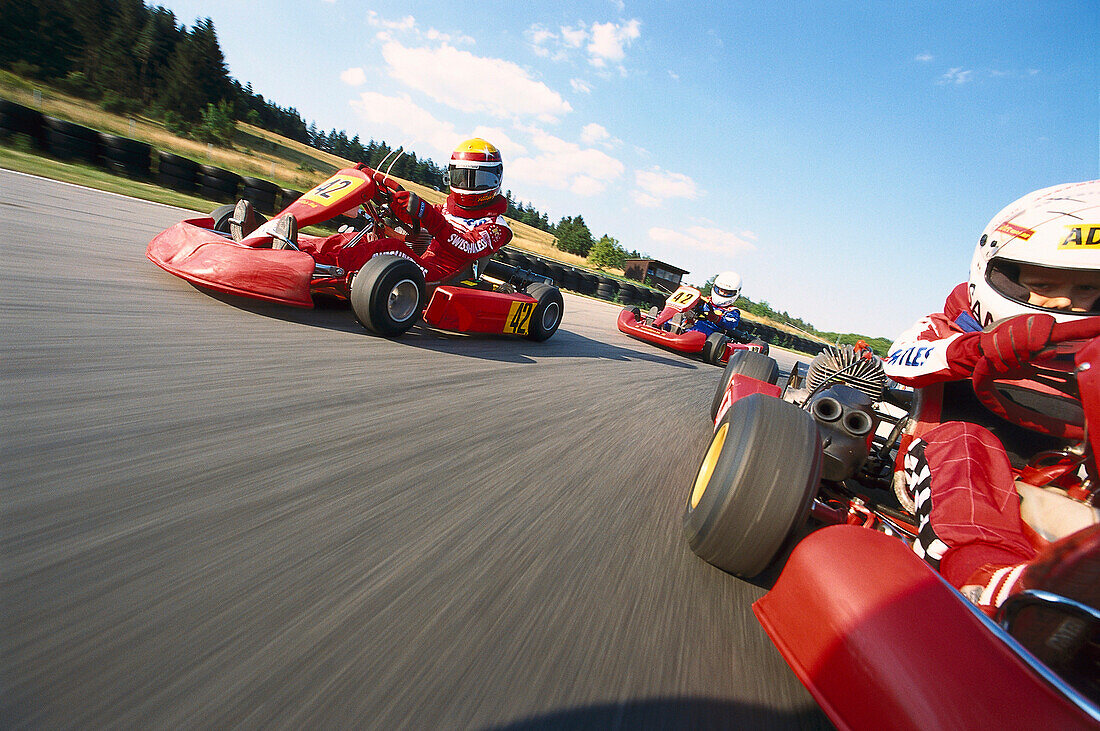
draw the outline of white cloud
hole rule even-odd
[[[936,82],[941,85],[948,84],[952,84],[961,85],[966,83],[971,80],[973,70],[965,70],[960,67],[950,69]]]
[[[591,25],[591,39],[587,47],[590,56],[589,60],[592,65],[602,67],[608,62],[621,62],[625,56],[625,47],[629,45],[640,36],[640,21],[633,19],[622,25],[617,25],[613,23],[595,24]]]
[[[680,173],[672,173],[655,166],[647,170],[636,170],[635,175],[635,184],[639,190],[635,192],[634,198],[636,203],[651,207],[655,205],[654,201],[661,202],[671,198],[679,198],[694,199],[700,196],[700,192],[695,181],[688,176]]]
[[[380,15],[374,10],[370,10],[367,14],[367,23],[373,27],[389,30],[408,31],[415,29],[416,24],[414,16],[409,15],[404,17],[396,21],[390,21],[382,19]]]
[[[610,139],[610,135],[604,127],[595,123],[590,123],[583,127],[581,133],[581,138],[584,143],[592,144]]]
[[[625,169],[624,165],[618,160],[597,149],[587,148],[546,133],[539,128],[526,128],[532,144],[537,150],[536,154],[517,158],[510,164],[506,164],[506,174],[510,179],[539,185],[558,190],[569,190],[580,196],[593,196],[603,192],[610,182],[621,177]]]
[[[934,58],[932,54],[928,53],[923,53],[917,55],[913,60],[924,63],[932,61]]]
[[[592,92],[592,87],[588,83],[581,79],[573,78],[575,79],[570,79],[570,85],[575,92],[588,94]]]
[[[580,28],[565,27],[561,27],[561,34],[563,42],[567,47],[580,48],[588,37],[588,33],[582,24]]]
[[[360,86],[366,82],[366,76],[364,70],[360,67],[353,67],[345,70],[339,76],[341,81],[350,86]]]
[[[667,70],[667,73],[670,78],[677,81],[680,79],[680,76],[675,72],[671,70]]]
[[[754,250],[755,246],[748,239],[757,237],[749,232],[738,234],[711,227],[693,226],[682,231],[658,227],[650,228],[648,232],[649,238],[654,242],[681,248],[693,249],[718,254],[730,254]]]
[[[467,35],[453,35],[441,32],[434,28],[430,28],[424,35],[427,39],[438,42],[447,43],[458,43],[466,45],[473,45],[477,42],[473,38]]]
[[[392,78],[426,94],[436,101],[464,112],[488,114],[499,117],[530,115],[548,121],[555,121],[559,116],[572,111],[572,107],[557,93],[541,82],[534,79],[517,64],[500,59],[478,56],[446,44],[436,48],[409,48],[394,40],[383,45],[382,52]],[[471,79],[477,79],[477,93],[470,93]]]
[[[407,96],[388,96],[374,92],[365,92],[349,103],[362,120],[370,125],[370,129],[387,128],[398,130],[401,144],[413,146],[419,143],[426,144],[447,156],[465,137],[456,131],[453,123],[439,120],[426,110],[418,106]]]

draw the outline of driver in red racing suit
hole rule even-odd
[[[988,359],[995,372],[1007,372],[1046,346],[1055,322],[1100,315],[1100,180],[1051,187],[1029,194],[1002,210],[983,231],[973,258],[968,282],[958,285],[948,297],[943,312],[924,317],[894,342],[885,364],[886,373],[897,382],[918,388],[918,424],[934,424],[916,435],[904,455],[905,481],[916,505],[919,531],[913,550],[989,615],[1014,591],[1032,586],[1038,572],[1028,570],[1051,543],[1023,521],[1012,469],[1043,449],[1063,446],[1051,437],[1026,430],[997,417],[980,405],[967,382],[980,358]]]
[[[395,215],[409,227],[419,223],[432,237],[432,241],[421,258],[429,285],[438,284],[476,260],[491,255],[511,240],[512,232],[503,216],[507,209],[507,200],[500,194],[503,166],[499,149],[481,138],[472,138],[460,144],[452,153],[446,180],[450,188],[446,203],[440,207],[429,204],[414,193],[404,190],[392,180],[375,172],[375,180],[393,190]]]

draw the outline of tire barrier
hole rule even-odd
[[[0,137],[10,137],[19,134],[28,136],[37,148],[44,148],[44,115],[39,111],[5,99],[0,99]]]
[[[46,152],[59,159],[69,161],[82,161],[99,165],[100,157],[99,135],[96,130],[61,119],[45,115],[43,119],[45,135],[44,139]]]
[[[241,196],[251,202],[256,210],[269,215],[276,213],[276,196],[280,194],[282,189],[278,186],[265,180],[252,177],[242,177],[242,187]]]
[[[614,300],[619,293],[619,285],[616,280],[600,277],[596,292],[599,298],[611,301]]]
[[[152,166],[152,146],[146,143],[99,131],[100,150],[104,166],[116,174],[133,179],[144,181],[150,179]]]
[[[280,188],[280,200],[279,202],[280,210],[284,209],[290,205],[304,194],[300,191],[294,190],[292,189]]]
[[[198,174],[199,193],[204,197],[214,201],[225,202],[235,202],[238,198],[237,192],[242,180],[241,176],[214,166],[200,164]]]
[[[580,284],[581,288],[580,292],[585,295],[594,296],[597,294],[597,289],[599,282],[598,276],[589,272],[582,272],[580,276],[582,280]]]
[[[184,157],[164,151],[158,151],[157,182],[180,192],[193,193],[197,192],[198,182],[199,163]]]

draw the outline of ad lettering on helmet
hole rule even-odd
[[[1068,232],[1066,236],[1058,246],[1058,250],[1067,249],[1100,248],[1100,224],[1089,224],[1085,225],[1075,225],[1067,226]]]
[[[1024,240],[1029,240],[1034,233],[1034,230],[1023,227],[1007,221],[999,225],[994,231],[1006,234],[1011,237],[1015,237]]]

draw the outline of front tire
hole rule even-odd
[[[526,289],[527,294],[538,301],[532,313],[527,338],[534,341],[541,342],[550,338],[557,330],[561,322],[564,308],[562,296],[558,288],[541,282],[537,282],[529,285]]]
[[[725,392],[734,375],[745,375],[776,386],[779,376],[779,368],[777,362],[771,358],[752,351],[740,350],[734,352],[729,359],[718,387],[712,400],[711,413],[711,421],[715,420]]]
[[[423,272],[417,265],[408,259],[391,255],[382,255],[371,258],[353,278],[350,295],[351,306],[359,322],[369,331],[382,336],[395,336],[404,333],[420,320],[426,299],[426,287]]]
[[[822,464],[822,445],[817,426],[810,415],[793,405],[760,393],[737,400],[720,422],[698,472],[683,517],[683,529],[691,549],[704,560],[735,575],[747,578],[760,574],[771,565],[797,529],[804,525],[819,483]]]
[[[715,365],[721,365],[721,358],[725,352],[729,338],[721,332],[714,332],[708,335],[701,352],[702,359],[706,362]]]

